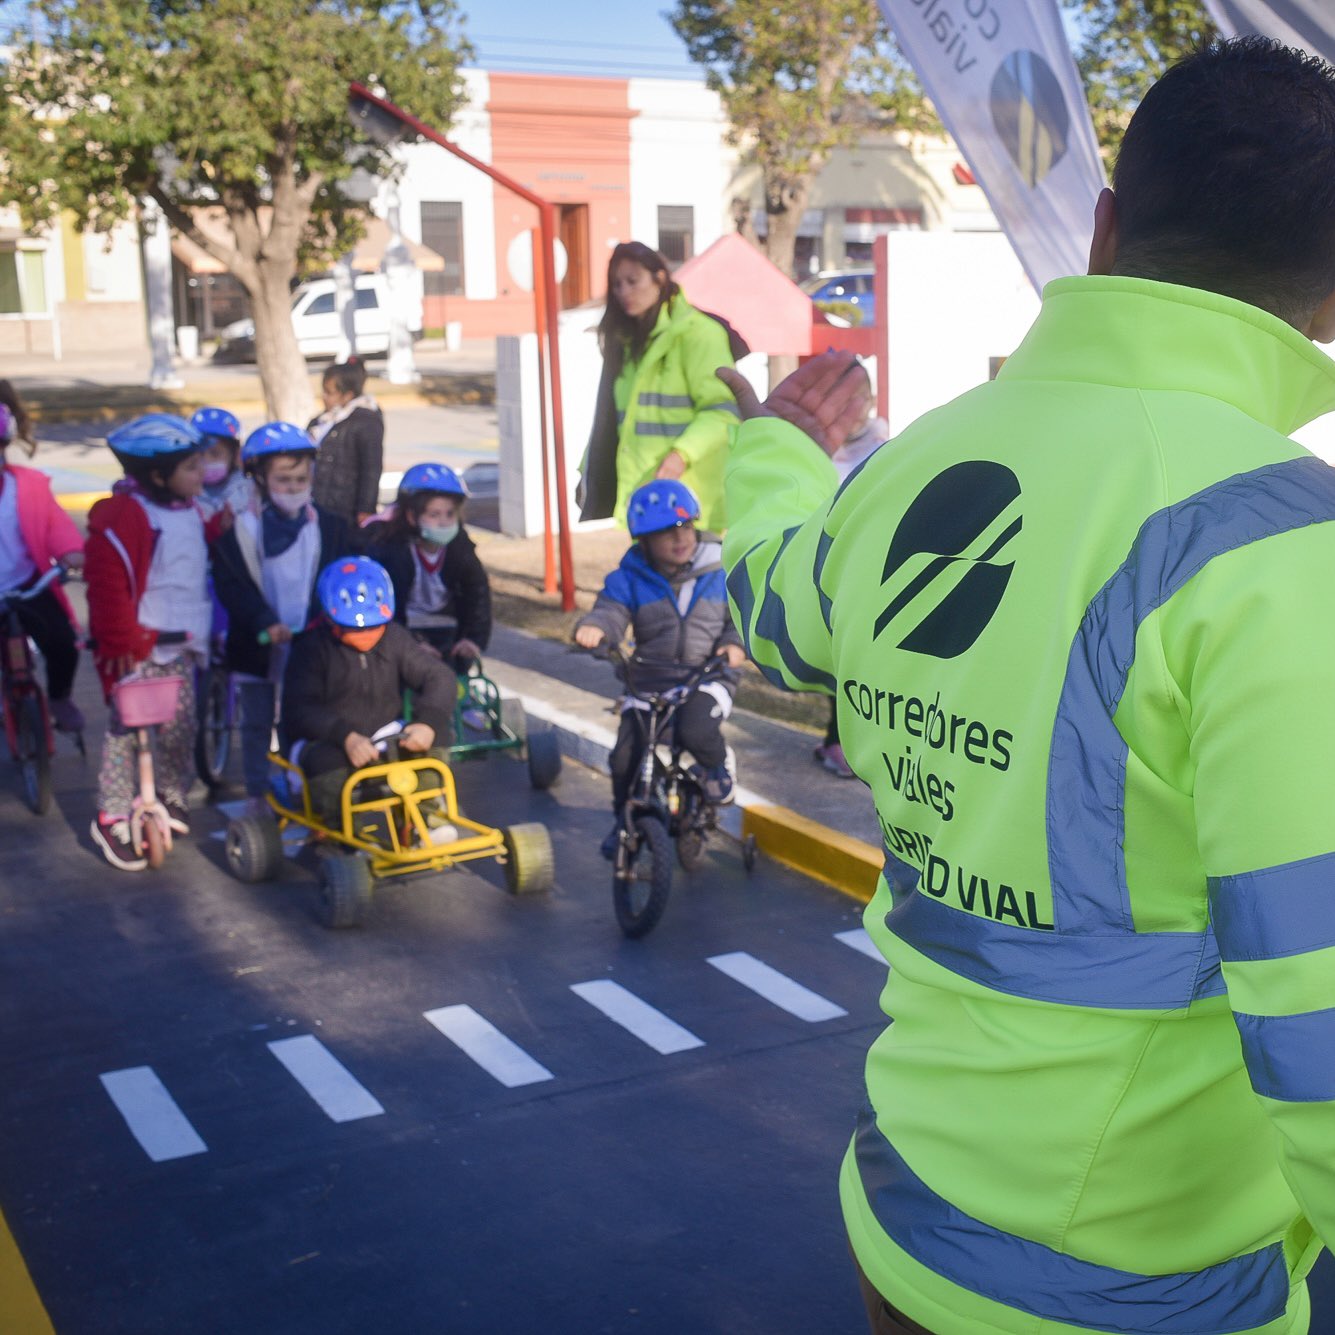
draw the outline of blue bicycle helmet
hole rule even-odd
[[[632,494],[627,509],[627,522],[631,536],[639,537],[696,522],[700,517],[700,504],[689,488],[679,481],[656,480],[640,487]]]
[[[117,455],[135,459],[152,459],[164,456],[191,452],[205,448],[205,441],[196,428],[183,418],[172,414],[150,413],[134,419],[109,433],[106,438],[108,445]]]
[[[469,494],[465,484],[452,468],[438,463],[423,463],[412,466],[403,474],[399,487],[399,495],[403,496],[420,492],[432,492],[466,498]]]
[[[240,441],[240,421],[233,413],[219,407],[207,406],[197,410],[190,419],[190,424],[203,436],[223,438],[234,441]]]
[[[387,624],[393,617],[395,609],[394,590],[388,573],[378,562],[365,557],[337,559],[322,570],[317,581],[317,599],[322,610],[334,624],[351,629],[367,629]]]
[[[249,466],[262,457],[275,454],[288,454],[315,453],[317,448],[305,431],[295,424],[284,421],[273,421],[260,426],[247,437],[241,452],[241,458],[244,465]]]

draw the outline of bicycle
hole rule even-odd
[[[626,656],[613,647],[604,654],[621,672],[628,694],[643,703],[644,751],[628,798],[618,815],[618,843],[613,862],[613,901],[618,924],[625,935],[634,939],[648,934],[660,921],[671,893],[674,857],[689,874],[702,865],[709,835],[717,828],[717,804],[706,796],[697,768],[682,764],[683,747],[672,724],[680,707],[704,685],[721,678],[727,662],[723,655],[715,655],[689,673],[682,682],[657,693],[636,689],[634,663],[642,669],[664,666]],[[754,839],[743,841],[743,859],[748,873],[755,864]]]
[[[111,697],[122,725],[134,732],[139,791],[133,800],[129,819],[130,839],[136,853],[145,857],[150,869],[160,869],[173,841],[168,812],[156,793],[151,729],[171,720],[176,712],[184,680],[181,676],[143,677],[131,673],[112,685]],[[160,645],[185,644],[189,637],[186,632],[158,632],[156,643]]]
[[[0,661],[0,695],[3,699],[4,727],[9,750],[20,769],[26,800],[34,814],[43,815],[49,810],[52,796],[51,759],[54,752],[54,735],[46,696],[36,677],[32,646],[19,618],[18,605],[37,596],[66,575],[65,568],[57,565],[46,572],[30,588],[10,590],[2,593],[5,620],[3,657]],[[86,755],[82,733],[75,733],[75,745]]]
[[[220,788],[230,758],[235,726],[237,721],[237,690],[234,678],[225,666],[221,637],[215,635],[212,640],[209,662],[195,671],[197,727],[194,748],[195,767],[200,779],[211,792]]]

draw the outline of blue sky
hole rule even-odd
[[[482,68],[539,73],[577,73],[589,75],[700,78],[700,71],[688,59],[683,45],[662,15],[671,7],[667,0],[461,0],[468,37],[476,49],[476,63]]]

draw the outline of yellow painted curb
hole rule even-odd
[[[99,491],[77,492],[57,494],[56,499],[61,508],[70,514],[79,514],[86,513],[99,500],[109,497],[111,493],[110,489]]]
[[[742,837],[754,834],[758,848],[774,859],[865,903],[873,897],[884,862],[882,851],[861,840],[834,830],[782,806],[758,804],[745,807],[742,812]]]
[[[54,1329],[31,1279],[26,1266],[2,1214],[0,1214],[0,1328],[8,1335],[54,1335]]]

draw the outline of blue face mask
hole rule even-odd
[[[442,546],[446,546],[453,541],[458,534],[460,527],[458,523],[438,527],[426,525],[421,525],[419,529],[421,538],[428,542]]]

